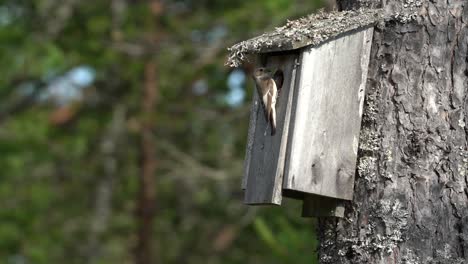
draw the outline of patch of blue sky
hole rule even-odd
[[[84,89],[88,87],[92,84],[95,79],[96,74],[94,69],[88,66],[82,65],[74,68],[69,71],[62,76],[57,77],[50,81],[44,92],[40,94],[39,98],[41,102],[42,101],[51,100],[59,105],[63,105],[75,101],[79,101],[83,99],[83,95]]]
[[[244,101],[245,97],[245,89],[246,75],[244,71],[239,69],[234,69],[229,75],[227,81],[227,85],[229,89],[229,91],[225,96],[225,102],[232,107],[237,107],[241,105]]]

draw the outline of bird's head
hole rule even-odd
[[[272,70],[264,67],[260,67],[256,69],[255,69],[254,73],[254,77],[259,78],[271,76],[272,71],[270,71]]]

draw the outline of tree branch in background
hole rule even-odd
[[[46,30],[47,34],[51,37],[56,37],[60,34],[67,24],[68,20],[72,17],[75,6],[80,2],[76,0],[61,0],[59,1],[55,0],[53,1],[44,1],[45,3],[42,8],[41,16],[46,22]]]
[[[154,177],[156,168],[155,147],[155,142],[152,130],[153,125],[150,117],[155,106],[157,93],[156,68],[156,63],[151,60],[145,64],[145,74],[142,112],[144,119],[142,124],[141,139],[141,148],[142,158],[141,171],[139,181],[139,186],[137,206],[137,219],[138,223],[137,244],[135,250],[135,264],[154,264],[152,256],[152,224],[154,216],[155,190],[156,186]]]
[[[211,180],[225,180],[229,177],[225,169],[221,170],[210,167],[197,160],[192,156],[182,151],[175,145],[165,140],[159,140],[159,147],[163,150],[177,162],[177,165],[171,166],[174,171],[173,176],[187,175],[189,174],[192,176],[198,176],[201,178],[207,178]]]
[[[118,147],[125,133],[125,115],[126,111],[125,107],[121,105],[117,105],[114,109],[111,123],[109,125],[108,130],[104,135],[101,141],[100,152],[101,152],[103,173],[98,182],[96,189],[96,196],[95,201],[94,216],[91,220],[88,242],[88,249],[87,253],[88,263],[98,263],[101,249],[101,245],[100,241],[101,237],[106,231],[111,214],[112,197],[115,179],[117,173],[118,163]]]
[[[39,94],[47,85],[42,81],[33,81],[33,89],[30,93],[23,95],[16,95],[15,93],[18,89],[14,89],[12,93],[7,100],[2,103],[3,107],[0,107],[0,124],[5,122],[9,118],[21,112],[34,105],[33,103]],[[24,82],[11,82],[13,86],[17,87]]]

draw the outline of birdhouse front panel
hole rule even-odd
[[[351,34],[344,35],[315,47],[306,47],[300,55],[300,63],[293,100],[287,155],[284,171],[283,189],[343,199],[352,199],[355,169],[359,139],[359,135],[370,51],[373,29],[367,28]]]
[[[245,191],[245,197],[244,202],[247,204],[281,204],[282,196],[282,188],[285,160],[288,138],[293,92],[295,84],[296,72],[299,57],[299,53],[293,52],[294,53],[273,54],[269,54],[262,57],[266,60],[257,67],[272,70],[271,77],[275,82],[277,90],[276,101],[274,107],[276,114],[275,118],[276,124],[276,131],[273,131],[272,122],[266,114],[266,107],[257,90],[254,91],[253,103],[251,111],[246,157],[244,165],[244,177],[242,186]]]

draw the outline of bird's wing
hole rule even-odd
[[[269,107],[268,116],[269,122],[271,125],[271,135],[274,135],[276,132],[276,105],[277,93],[277,89],[275,81],[272,79],[270,79],[269,84]]]

